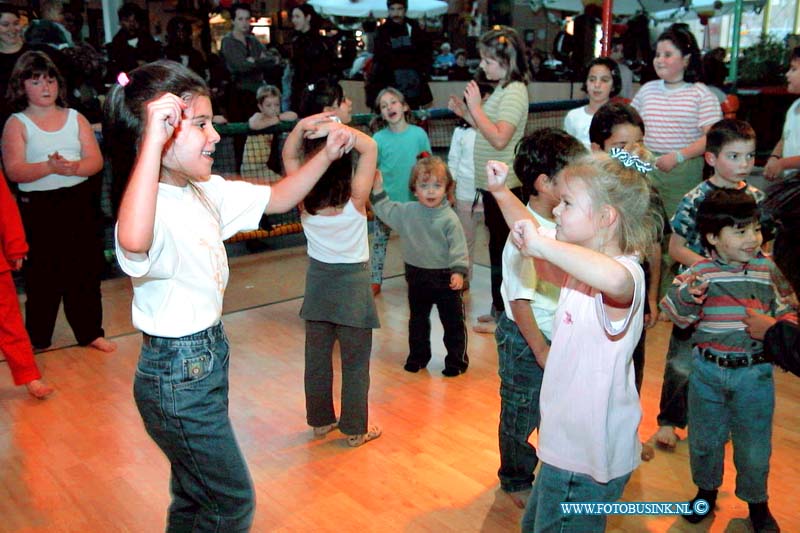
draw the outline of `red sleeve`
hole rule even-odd
[[[7,185],[5,176],[0,171],[0,244],[2,255],[6,261],[10,261],[22,258],[27,254],[28,248],[20,215],[16,204]],[[0,261],[0,271],[3,271],[3,261]]]

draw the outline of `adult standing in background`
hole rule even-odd
[[[9,78],[17,59],[22,55],[27,48],[22,37],[22,28],[19,15],[19,11],[17,7],[7,3],[0,3],[0,129],[10,113],[7,100],[5,96]]]
[[[192,39],[193,30],[191,21],[183,16],[175,16],[168,22],[166,39],[167,41],[164,51],[165,58],[181,63],[207,81],[209,77],[208,67],[205,58],[202,53],[193,46]]]
[[[250,116],[257,108],[256,94],[259,88],[264,82],[264,73],[278,64],[281,60],[268,52],[265,47],[251,32],[250,20],[251,16],[250,5],[237,3],[230,6],[230,11],[233,25],[232,31],[223,37],[221,44],[221,54],[225,65],[231,77],[228,87],[227,102],[227,119],[231,122],[246,122]],[[234,145],[235,169],[240,167],[246,138],[240,134],[233,137]]]
[[[430,39],[414,20],[406,17],[407,0],[387,0],[388,18],[377,30],[375,40],[375,52],[372,69],[365,88],[367,103],[372,104],[381,90],[391,86],[401,91],[411,109],[417,109],[430,103],[433,99],[428,83],[432,64],[432,49]]]
[[[290,109],[294,111],[299,110],[301,96],[305,88],[316,80],[327,76],[331,71],[333,64],[334,58],[328,44],[319,32],[320,26],[320,18],[311,4],[302,4],[293,8],[291,12],[291,20],[294,30],[291,39],[291,60],[292,76],[291,80]]]
[[[142,8],[133,3],[127,3],[122,5],[118,11],[120,29],[109,44],[107,49],[109,61],[107,67],[107,81],[115,82],[120,72],[129,72],[139,66],[159,59],[162,54],[161,46],[152,36],[146,27],[141,27],[140,20],[146,20],[146,14]]]

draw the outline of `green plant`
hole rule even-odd
[[[784,42],[769,35],[762,34],[759,42],[752,46],[743,49],[738,66],[738,85],[758,85],[762,86],[781,85],[785,83],[784,75],[787,67],[788,47]]]

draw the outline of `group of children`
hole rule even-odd
[[[133,324],[144,333],[133,394],[148,433],[170,459],[173,500],[168,517],[168,529],[248,530],[254,515],[254,493],[247,466],[237,444],[228,413],[229,345],[220,319],[228,269],[223,240],[242,229],[255,227],[263,214],[287,211],[300,202],[310,261],[302,316],[306,322],[306,416],[316,438],[340,428],[354,448],[381,436],[381,427],[369,423],[367,402],[372,329],[378,326],[370,277],[366,206],[370,193],[376,216],[400,235],[410,307],[408,372],[420,372],[431,360],[429,312],[436,303],[444,327],[447,352],[443,374],[451,378],[466,372],[469,362],[462,295],[470,266],[467,238],[452,205],[456,183],[444,161],[424,153],[431,146],[407,120],[408,107],[399,92],[388,88],[377,98],[385,128],[374,139],[350,127],[348,101],[341,91],[324,103],[309,87],[309,103],[282,150],[287,177],[267,186],[227,180],[210,173],[219,136],[213,127],[209,90],[200,78],[176,63],[160,61],[137,68],[108,94],[109,121],[138,134],[137,156],[119,212],[115,255],[134,283]],[[499,433],[501,486],[524,511],[523,531],[603,530],[604,516],[561,514],[560,502],[617,501],[643,455],[638,433],[641,411],[634,353],[644,330],[646,304],[656,305],[640,262],[652,257],[664,219],[648,175],[677,161],[655,159],[641,146],[646,124],[632,107],[608,103],[595,110],[589,128],[589,146],[559,129],[538,130],[519,141],[513,165],[491,160],[479,171],[510,232],[501,256],[503,312],[497,318],[501,408]],[[742,323],[755,312],[780,320],[797,320],[775,280],[776,268],[762,252],[761,219],[757,204],[764,196],[743,182],[753,166],[754,132],[743,122],[723,119],[708,128],[703,156],[715,174],[683,196],[673,218],[669,249],[688,269],[676,278],[660,306],[679,329],[694,328],[689,347],[688,414],[692,478],[712,510],[721,481],[725,442],[733,440],[738,496],[748,502],[755,531],[778,531],[766,502],[774,392],[772,369],[760,340],[749,335]],[[45,133],[64,120],[48,65],[24,79],[32,116],[43,110]],[[70,169],[57,153],[23,173],[16,181],[34,182],[54,167],[64,176],[91,174],[93,165]],[[331,354],[336,339],[342,347],[343,377],[341,417],[333,410]],[[15,382],[31,384],[40,379],[27,352],[15,361]],[[26,252],[23,244],[4,238],[5,264],[14,269]],[[527,206],[505,185],[512,172],[520,179]],[[785,130],[777,166],[793,168]],[[607,84],[604,71],[586,82]],[[538,450],[527,441],[538,427]],[[360,155],[354,168],[349,156],[353,149]],[[78,151],[91,159],[91,145]],[[800,54],[793,57],[793,68],[800,68]],[[388,177],[402,165],[404,175]],[[697,523],[704,515],[687,515]]]

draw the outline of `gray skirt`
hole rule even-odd
[[[380,324],[370,285],[370,263],[324,263],[309,257],[309,266],[306,278],[305,296],[299,316],[305,320],[329,322],[340,325],[361,328],[379,328]]]

